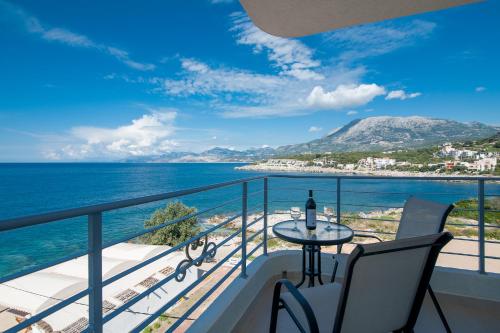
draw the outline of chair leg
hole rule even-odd
[[[434,293],[430,285],[428,287],[429,294],[433,303],[444,326],[447,333],[451,333],[451,329],[442,310]]]
[[[338,266],[338,261],[334,258],[336,257],[333,257],[334,263],[333,274],[332,272],[331,282],[333,283],[335,279],[336,273]]]
[[[333,283],[335,279],[336,273],[338,266],[338,261],[336,259],[334,254],[333,258],[334,262],[334,266],[332,274],[331,281]],[[338,245],[337,246],[337,254],[341,253],[342,248],[342,244]]]
[[[280,300],[281,284],[276,284],[273,291],[273,298],[271,312],[271,318],[269,330],[270,333],[275,333],[277,328],[277,322],[278,312],[280,308]]]

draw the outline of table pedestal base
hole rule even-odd
[[[307,275],[308,279],[308,287],[314,287],[315,281],[315,277],[317,277],[319,284],[323,285],[321,274],[321,247],[317,245],[303,245],[302,258],[302,278],[300,282],[296,286],[298,289],[305,281]],[[308,257],[308,264],[306,268],[306,254]]]

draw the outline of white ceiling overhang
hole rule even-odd
[[[482,1],[480,0],[240,0],[242,5],[256,26],[270,34],[282,37],[299,37],[355,25],[369,23],[443,9]]]

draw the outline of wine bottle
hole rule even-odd
[[[309,197],[306,203],[305,209],[306,213],[306,228],[309,230],[314,230],[316,227],[316,204],[313,198],[313,191],[309,189]]]

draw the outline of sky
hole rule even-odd
[[[255,27],[238,2],[229,0],[115,1],[10,1],[0,0],[0,162],[73,161],[111,161],[138,156],[160,155],[172,151],[202,151],[215,147],[242,149],[300,143],[319,138],[355,119],[376,116],[420,116],[451,119],[464,122],[477,121],[492,125],[500,125],[500,27],[500,1],[492,1],[338,30],[300,38],[288,39],[272,36]]]

